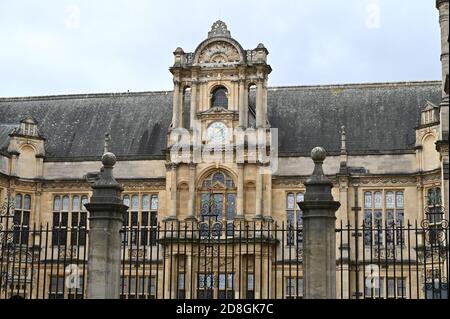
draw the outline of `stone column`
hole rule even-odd
[[[237,193],[237,218],[243,219],[244,217],[244,204],[245,206],[244,199],[244,164],[238,164],[238,172]]]
[[[265,125],[264,120],[264,112],[263,99],[264,101],[263,94],[263,89],[264,85],[263,84],[263,80],[258,80],[257,84],[256,101],[256,127],[259,128],[264,126]]]
[[[39,182],[36,186],[34,204],[34,224],[38,226],[38,228],[41,224],[41,204],[42,188],[42,184],[40,183]]]
[[[439,20],[441,31],[441,55],[443,87],[443,97],[448,96],[448,92],[445,92],[445,83],[446,77],[449,73],[449,0],[436,0],[436,7],[439,12]]]
[[[18,170],[18,163],[19,153],[14,151],[15,152],[10,152],[11,156],[10,167],[10,176],[17,176]]]
[[[442,186],[441,185],[442,200],[446,216],[448,219],[449,209],[449,140],[449,0],[436,0],[436,6],[439,11],[439,20],[441,31],[441,53],[442,75],[442,101],[440,105],[440,139],[437,143],[437,149],[441,156],[441,164]]]
[[[197,105],[198,105],[197,100],[197,82],[194,81],[192,84],[191,91],[191,96],[190,115],[190,129],[193,130],[194,128],[194,123],[196,119]]]
[[[175,129],[179,128],[180,124],[179,121],[180,115],[179,111],[180,89],[180,82],[176,81],[174,81],[173,101],[173,116],[172,121],[173,127],[171,128]]]
[[[266,182],[264,183],[265,187],[265,199],[264,204],[265,202],[264,209],[264,218],[269,221],[273,220],[272,216],[272,174],[266,174],[265,176]]]
[[[191,220],[196,218],[195,210],[196,202],[195,203],[196,195],[196,189],[195,185],[196,177],[196,164],[192,163],[189,166],[190,170],[189,191],[189,201],[188,206],[189,204],[188,211],[188,219],[192,219]]]
[[[245,81],[240,79],[239,84],[239,125],[242,129],[247,127],[247,123],[245,122],[246,116],[245,118],[246,106],[246,100],[245,96],[246,92]]]
[[[267,113],[268,97],[268,93],[267,89],[268,85],[268,81],[266,80],[264,80],[263,84],[262,101],[263,107],[262,117],[262,121],[263,127],[267,128],[266,127],[267,119]]]
[[[255,219],[262,219],[263,217],[263,176],[260,170],[261,164],[257,164],[256,173],[256,192]]]
[[[185,91],[183,86],[180,86],[178,105],[179,113],[179,126],[180,128],[184,128],[184,113],[185,95]]]
[[[177,166],[176,164],[172,164],[171,166],[170,164],[171,174],[171,186],[170,190],[171,198],[171,203],[170,214],[168,218],[170,220],[176,220],[177,218],[177,170]]]
[[[341,204],[333,200],[331,191],[333,185],[323,172],[322,165],[326,157],[326,152],[323,148],[319,147],[312,151],[311,156],[315,164],[314,172],[305,184],[306,190],[304,202],[298,203],[303,212],[304,228],[304,269],[305,299],[336,299],[336,240],[335,227],[336,219],[335,214]]]
[[[93,190],[93,195],[89,204],[84,205],[90,213],[89,221],[90,223],[89,240],[88,261],[87,299],[119,299],[120,295],[120,285],[121,247],[120,230],[123,225],[123,214],[127,211],[128,207],[122,204],[121,194],[123,190],[121,186],[114,178],[112,172],[117,159],[113,153],[105,153],[102,159],[103,169],[97,182],[92,186]]]

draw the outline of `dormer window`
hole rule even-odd
[[[38,136],[37,125],[37,121],[30,117],[28,117],[20,122],[20,129],[19,133],[22,135],[27,136]]]
[[[215,89],[212,94],[212,99],[211,103],[212,107],[221,107],[225,109],[228,109],[228,91],[225,87],[221,86]]]
[[[438,107],[432,103],[428,102],[422,110],[421,125],[427,125],[435,123],[439,121],[438,111]]]

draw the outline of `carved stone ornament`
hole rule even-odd
[[[212,65],[225,64],[232,64],[239,63],[241,59],[239,52],[236,47],[229,43],[224,41],[218,41],[210,44],[203,49],[199,56],[199,64],[208,64]]]
[[[227,27],[227,26],[223,21],[219,20],[212,25],[211,31],[208,34],[208,38],[217,37],[231,37],[231,34]]]

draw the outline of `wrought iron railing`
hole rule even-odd
[[[337,230],[338,254],[338,295],[342,298],[367,298],[422,299],[448,299],[449,248],[448,241],[449,234],[448,221],[442,220],[438,223],[431,223],[427,220],[420,222],[409,222],[404,225],[395,224],[372,227],[363,226],[357,227],[341,224]]]
[[[136,226],[121,229],[121,263],[120,297],[126,299],[299,299],[303,297],[303,246],[308,244],[303,241],[303,229],[297,225],[289,225],[266,220],[244,221],[202,223],[197,221],[181,222],[172,221],[146,227]],[[336,262],[337,296],[342,299],[371,298],[448,299],[448,273],[449,267],[448,224],[444,219],[438,223],[418,222],[380,227],[356,227],[342,223],[336,229]],[[85,287],[87,282],[89,233],[86,228],[57,228],[46,225],[37,227],[1,227],[0,232],[0,299],[18,298],[41,299],[80,299],[86,297]]]

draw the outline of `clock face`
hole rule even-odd
[[[227,132],[227,128],[225,124],[221,122],[215,122],[209,126],[207,133],[208,141],[213,144],[224,144],[226,140]]]

